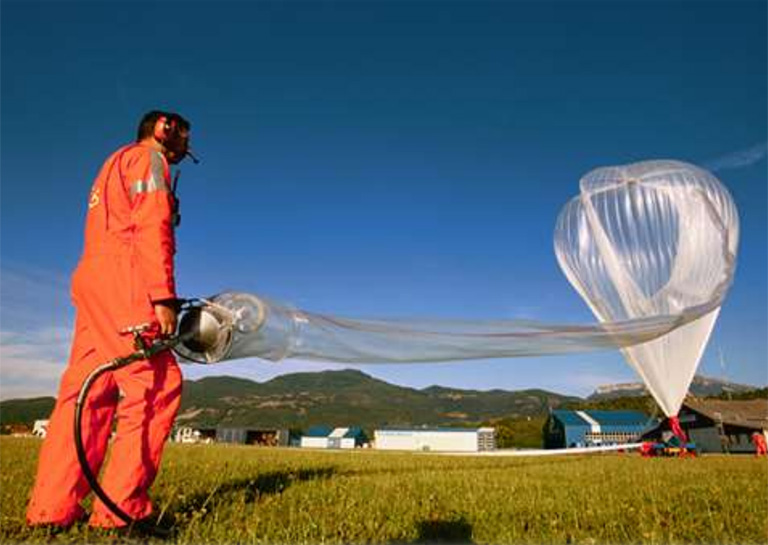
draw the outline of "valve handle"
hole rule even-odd
[[[127,327],[119,332],[122,334],[132,334],[134,337],[134,345],[136,349],[144,354],[148,354],[149,347],[141,334],[150,330],[154,324],[150,322],[149,322]]]
[[[149,330],[152,326],[152,322],[146,322],[136,325],[127,327],[121,330],[120,329],[120,334],[133,334],[135,335],[143,333]]]

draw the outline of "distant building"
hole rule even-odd
[[[173,434],[173,441],[183,443],[229,443],[262,446],[287,446],[289,442],[289,431],[285,429],[239,427],[195,428],[190,426],[178,427]]]
[[[346,449],[351,449],[364,446],[367,442],[367,437],[361,428],[357,427],[345,427],[333,428],[325,426],[317,426],[309,429],[301,438],[300,446],[305,448]]]
[[[172,441],[180,443],[195,443],[200,442],[200,431],[191,427],[185,426],[181,427],[175,428],[171,436]]]
[[[315,427],[310,427],[308,431],[301,436],[300,446],[303,448],[327,448],[328,444],[328,438],[334,429],[332,427],[324,426],[313,426]]]
[[[11,424],[7,424],[3,426],[3,432],[10,435],[20,437],[28,437],[32,435],[29,427],[27,424],[19,423],[13,423]]]
[[[473,452],[495,450],[495,430],[491,427],[475,428],[404,428],[375,430],[375,448],[379,450],[441,451],[454,452]]]
[[[755,452],[755,447],[751,440],[751,436],[755,431],[768,435],[768,399],[741,400],[701,399],[687,399],[679,412],[679,418],[681,426],[691,441],[695,443],[699,452]],[[648,439],[666,439],[671,433],[666,418],[643,436]]]
[[[33,427],[32,434],[33,436],[41,438],[45,438],[47,434],[48,424],[49,426],[49,420],[45,419],[46,420],[36,420]]]
[[[231,443],[261,446],[288,446],[289,442],[289,429],[257,428],[216,428],[216,441],[222,443]]]
[[[594,410],[552,410],[544,426],[544,444],[546,448],[565,448],[604,445],[615,445],[637,441],[650,424],[656,424],[647,417],[643,412],[626,410],[616,411]]]
[[[174,442],[185,443],[212,443],[216,437],[216,429],[212,428],[196,428],[188,426],[183,426],[175,429],[172,435],[172,439]]]

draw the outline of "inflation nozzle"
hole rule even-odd
[[[209,299],[190,299],[184,301],[180,313],[177,332],[178,343],[173,350],[183,358],[194,362],[208,364],[220,361],[227,356],[232,345],[237,328],[242,327],[241,318],[236,309],[230,308],[217,303]]]

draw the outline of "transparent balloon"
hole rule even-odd
[[[184,358],[204,363],[252,357],[275,361],[286,358],[359,364],[437,362],[492,358],[519,357],[613,349],[653,340],[679,327],[682,322],[679,316],[664,316],[621,322],[585,325],[571,324],[548,324],[525,320],[395,319],[351,319],[309,312],[247,293],[226,292],[209,298],[194,312],[189,312],[181,316],[181,330],[186,339],[177,350]]]
[[[642,378],[651,393],[667,415],[675,415],[683,402],[735,272],[739,227],[737,210],[727,190],[712,174],[693,165],[678,161],[648,161],[628,165],[595,169],[581,179],[581,194],[569,202],[560,214],[555,232],[555,250],[561,269],[601,322],[610,323],[664,316],[680,316],[682,326],[651,342],[622,348],[625,358]]]
[[[734,203],[723,186],[710,174],[694,166],[674,161],[652,161],[625,166],[596,169],[581,180],[581,194],[569,202],[560,214],[555,231],[555,252],[564,273],[601,322],[596,324],[553,324],[523,320],[375,319],[351,319],[309,312],[247,293],[229,292],[215,295],[182,316],[180,328],[186,339],[177,349],[184,358],[208,363],[239,358],[256,357],[274,361],[291,358],[360,364],[429,362],[548,355],[620,348],[668,416],[676,414],[690,383],[734,273],[738,234],[738,219]]]

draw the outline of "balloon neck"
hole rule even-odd
[[[673,434],[680,439],[683,443],[687,443],[687,436],[685,432],[682,428],[678,416],[669,416],[669,422],[670,428]]]

